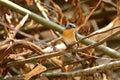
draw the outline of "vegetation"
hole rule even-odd
[[[63,80],[119,80],[120,78],[119,76],[120,72],[119,70],[120,66],[120,59],[119,61],[120,55],[120,20],[119,16],[120,12],[120,0],[63,0],[0,0],[0,58],[0,79],[5,80]],[[74,23],[76,26],[76,32],[77,30],[79,40],[75,43],[74,43],[69,46],[65,45],[62,35],[63,31],[65,30],[65,26],[70,23]],[[76,52],[76,56],[72,54]]]

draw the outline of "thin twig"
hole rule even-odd
[[[35,4],[39,10],[45,18],[45,19],[49,20],[48,16],[47,15],[44,10],[43,5],[42,7],[39,0],[34,0]]]
[[[83,26],[85,26],[88,20],[91,16],[93,13],[98,7],[102,1],[103,0],[99,0],[99,1],[95,7],[89,14],[85,19],[84,23],[80,26],[78,30]]]
[[[71,49],[69,50],[66,51],[66,50],[52,53],[48,54],[40,55],[38,55],[34,57],[29,58],[22,60],[20,60],[9,62],[5,65],[4,66],[8,67],[17,65],[21,65],[27,63],[32,62],[37,60],[46,59],[48,58],[49,59],[52,57],[59,56],[69,52],[70,51],[76,51]],[[118,58],[116,59],[107,58],[103,58],[95,56],[91,56],[87,54],[81,53],[79,54],[81,54],[88,57],[98,59],[102,59],[109,60],[107,59],[112,60],[118,60]],[[64,65],[68,65],[80,62],[82,60],[75,62],[66,64]]]
[[[98,34],[104,33],[115,29],[120,28],[120,26],[118,26],[111,28],[111,29],[99,32],[96,31],[96,32],[85,37],[81,39],[76,43],[78,43],[82,40],[92,37]]]
[[[103,43],[114,36],[120,33],[120,31],[118,31],[114,33],[110,35],[109,35],[103,39],[102,39],[96,43],[88,45],[87,47],[82,48],[82,50],[84,50],[96,47],[101,44]],[[110,56],[110,54],[108,52],[109,56]],[[111,57],[113,57],[112,54],[111,55]]]
[[[120,61],[115,61],[113,62],[109,62],[111,63],[104,64],[90,68],[85,69],[81,70],[79,70],[71,72],[65,72],[51,73],[44,73],[42,74],[48,77],[60,77],[65,76],[63,77],[68,77],[73,76],[71,77],[80,76],[93,74],[97,72],[103,72],[107,70],[111,70],[118,69],[120,66]]]
[[[17,32],[22,35],[26,37],[34,39],[33,38],[33,36],[29,34],[22,32],[24,31],[17,30],[14,28],[10,27],[6,24],[2,22],[0,22],[0,26],[1,25],[10,29],[15,31],[16,32]]]
[[[15,28],[14,32],[12,37],[14,38],[16,35],[17,31],[19,31],[19,30],[24,24],[28,18],[29,16],[27,13],[23,18]]]
[[[12,42],[12,45],[8,46],[10,45],[8,44],[4,44],[7,46],[2,47],[4,46],[0,46],[3,48],[0,50],[3,54],[0,54],[0,62],[1,62],[10,54],[12,50],[10,49],[14,49],[20,47],[29,49],[34,52],[40,55],[41,54],[45,54],[40,47],[31,42],[23,40],[17,40],[14,39],[9,41],[9,42]],[[9,46],[9,48],[7,47]]]

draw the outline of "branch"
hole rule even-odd
[[[44,54],[44,53],[40,47],[38,46],[37,46],[31,42],[23,40],[10,40],[8,43],[10,44],[5,44],[3,45],[5,46],[0,46],[0,53],[1,51],[0,58],[0,63],[13,51],[10,49],[14,48],[16,48],[20,47],[29,49],[34,52],[40,55],[40,54]],[[11,45],[10,42],[11,41],[13,42]]]
[[[115,29],[120,28],[120,26],[115,26],[117,27],[114,27],[110,29],[103,31],[96,31],[93,33],[87,36],[80,40],[80,41],[94,36],[98,34],[105,33],[109,31],[111,31]]]
[[[14,35],[12,36],[15,36],[17,32],[22,35],[27,37],[33,39],[33,35],[32,37],[31,35],[19,30],[14,29],[16,28],[10,27],[6,24],[2,22],[0,22],[0,25],[5,26],[3,27],[8,28],[14,31]],[[3,37],[3,33],[0,33],[0,38],[2,34],[2,38]]]
[[[45,26],[57,31],[61,33],[63,32],[64,28],[57,24],[53,22],[49,21],[34,13],[24,8],[23,8],[16,4],[10,1],[6,0],[0,0],[0,4],[7,6],[11,9],[15,10],[15,11],[20,13],[24,15],[29,14],[30,18],[31,18],[40,23],[43,25],[45,25]],[[103,45],[99,45],[96,49],[97,49],[103,52],[108,55],[108,54],[115,55],[111,57],[114,57],[116,58],[117,56],[117,58],[120,57],[120,53],[110,48]],[[95,43],[95,41],[88,39],[86,39],[81,42],[86,45],[93,44]],[[77,36],[81,39],[85,37],[81,35],[80,35]]]
[[[79,70],[71,72],[64,72],[50,73],[43,73],[45,76],[50,77],[59,77],[63,76],[66,77],[64,76],[68,77],[73,76],[71,77],[79,76],[88,75],[98,72],[103,72],[107,70],[112,70],[120,68],[120,61],[115,61],[113,62],[109,62],[111,63],[104,64],[90,68],[85,69],[81,70]]]
[[[114,33],[112,35],[110,35],[105,38],[99,41],[99,42],[87,46],[79,49],[69,49],[69,50],[64,50],[64,51],[55,52],[50,54],[40,55],[40,56],[37,56],[32,58],[29,58],[24,60],[13,61],[13,62],[10,62],[5,65],[8,67],[8,66],[13,66],[13,65],[20,65],[20,64],[23,64],[27,62],[31,62],[31,61],[34,61],[39,59],[46,59],[46,58],[50,58],[55,56],[58,56],[68,52],[77,52],[77,51],[84,51],[88,49],[93,48],[101,44],[110,38],[120,33],[120,31],[118,31]],[[114,56],[114,54],[110,54],[108,53],[108,55],[111,55],[111,57]],[[120,56],[118,55],[118,56]],[[79,41],[78,41],[79,42]],[[116,56],[117,57],[117,56]],[[119,58],[119,57],[118,58]]]
[[[31,16],[29,17],[35,20],[37,22],[41,23],[41,24],[46,26],[54,30],[56,30],[61,33],[63,32],[64,28],[59,25],[54,23],[54,22],[49,21],[38,15],[32,12],[31,11],[19,6],[19,5],[16,4],[8,0],[0,0],[0,4],[3,5],[4,5],[13,10],[23,15],[29,14],[27,15]]]
[[[19,30],[24,24],[28,18],[29,16],[27,13],[23,18],[15,28],[16,31],[13,30],[12,38],[14,38],[16,36],[17,32],[18,30],[19,32]]]
[[[88,46],[78,49],[71,49],[62,51],[56,52],[49,54],[42,55],[31,58],[30,58],[23,60],[14,61],[7,64],[6,66],[11,66],[21,64],[25,64],[23,63],[34,61],[40,59],[51,58],[52,57],[61,55],[68,52],[72,52],[71,53],[79,51],[84,51],[88,49],[96,47],[104,42],[110,38],[120,33],[120,31],[118,31],[110,35],[96,43],[88,45]],[[112,57],[116,55],[112,54],[106,53]],[[115,57],[118,58],[119,58],[119,54],[118,56]],[[79,42],[79,41],[78,40],[78,42]],[[111,50],[111,52],[112,52],[112,51]]]
[[[98,7],[101,3],[102,1],[103,0],[99,0],[99,1],[95,7],[89,14],[85,19],[84,23],[79,27],[79,29],[83,26],[85,26],[87,22],[93,13]]]

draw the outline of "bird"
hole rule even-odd
[[[63,32],[63,40],[65,44],[67,47],[67,49],[75,48],[74,49],[78,47],[80,45],[76,44],[76,46],[74,45],[72,45],[78,41],[78,37],[75,24],[71,23],[69,23],[66,27],[64,31]],[[76,52],[73,52],[71,56],[69,56],[69,57],[74,60],[75,58],[76,60],[80,60],[80,59]],[[68,55],[67,54],[67,56],[68,56]],[[74,58],[74,59],[73,59],[73,58]]]
[[[63,32],[63,40],[66,46],[69,47],[74,43],[77,42],[78,38],[76,30],[76,28],[75,24],[71,23],[69,23],[66,27],[64,31]]]

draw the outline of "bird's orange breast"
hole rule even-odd
[[[68,45],[72,44],[77,41],[75,36],[74,29],[75,28],[70,28],[72,29],[68,29],[64,30],[63,34],[63,38],[64,42]]]

